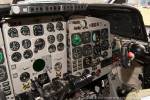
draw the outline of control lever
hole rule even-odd
[[[31,91],[35,98],[40,97],[44,97],[43,90],[41,86],[39,85],[38,80],[36,77],[35,80],[31,80],[31,88],[32,86]]]
[[[129,59],[128,58],[128,45],[127,47],[126,45],[122,47],[121,50],[121,62],[123,67],[125,68],[129,68],[131,65],[131,63]]]

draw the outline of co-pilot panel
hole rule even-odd
[[[121,8],[125,10],[120,10],[118,6],[114,6],[116,13],[109,13],[110,9],[107,9],[106,4],[100,7],[104,7],[98,15],[100,16],[96,16],[91,4],[91,9],[86,7],[88,5],[81,5],[73,4],[69,5],[65,4],[60,6],[58,5],[47,4],[44,6],[39,6],[33,5],[29,6],[25,5],[19,5],[21,6],[13,5],[11,11],[12,16],[5,16],[1,19],[0,44],[0,90],[2,90],[6,100],[62,100],[91,99],[98,99],[102,98],[115,96],[116,97],[120,96],[120,93],[124,96],[131,90],[130,87],[125,88],[119,85],[122,83],[118,80],[117,80],[116,76],[111,73],[112,69],[117,66],[128,68],[131,66],[132,58],[133,56],[128,57],[128,51],[137,52],[134,49],[136,44],[135,40],[131,40],[131,38],[144,41],[145,36],[138,33],[143,30],[138,21],[135,21],[135,18],[139,18],[134,16],[130,13],[126,12],[127,9],[132,12],[134,12],[134,10],[127,7]],[[15,12],[17,7],[20,8],[20,12]],[[122,13],[118,13],[118,10],[122,11]],[[86,13],[85,9],[90,10]],[[141,35],[136,35],[135,32],[136,32]],[[132,35],[128,36],[130,33],[134,33]],[[127,91],[123,94],[122,91]],[[120,25],[122,21],[124,24]],[[46,8],[48,12],[45,12]],[[106,16],[102,15],[106,13]],[[93,12],[89,11],[93,10]]]

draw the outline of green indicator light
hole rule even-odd
[[[73,46],[77,46],[81,44],[81,38],[79,34],[73,34],[72,37],[72,44]]]
[[[4,56],[2,51],[0,51],[0,63],[1,65],[4,61]]]

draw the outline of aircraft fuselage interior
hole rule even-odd
[[[150,87],[150,49],[148,39],[141,13],[135,8],[123,5],[107,4],[98,4],[54,3],[38,3],[36,4],[22,4],[0,5],[0,79],[0,100],[83,100],[87,99],[104,100],[123,100],[127,99],[127,95],[134,91],[138,90],[149,89]],[[130,97],[136,98],[134,95]],[[127,100],[133,100],[131,98]],[[134,99],[139,100],[141,99]]]

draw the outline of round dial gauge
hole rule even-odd
[[[86,56],[93,54],[92,53],[92,46],[88,44],[89,45],[84,45],[83,48],[83,52],[84,50],[83,55]]]
[[[40,38],[36,40],[35,43],[35,49],[40,50],[42,50],[45,46],[45,41],[41,38]]]
[[[73,54],[73,58],[76,59],[78,59],[82,57],[82,48],[81,47],[77,47],[72,50]]]
[[[49,43],[51,44],[55,42],[55,37],[53,35],[49,35],[47,38]]]
[[[31,41],[28,39],[26,39],[22,41],[22,44],[23,48],[27,49],[31,47]]]
[[[10,48],[12,51],[16,51],[20,48],[20,44],[16,41],[14,41],[10,43]]]
[[[72,44],[73,46],[77,46],[81,44],[82,42],[81,35],[78,33],[74,34],[72,34],[71,38]]]
[[[34,53],[30,50],[26,50],[23,55],[25,59],[27,59],[32,58],[33,54]]]
[[[47,24],[47,30],[50,32],[54,32],[55,30],[54,29],[54,25],[52,23],[48,23],[50,24]]]
[[[14,52],[16,53],[13,53],[11,57],[12,61],[17,62],[19,62],[21,60],[22,56],[19,52]]]
[[[23,26],[21,29],[21,34],[25,36],[28,35],[30,35],[30,30],[28,26]]]
[[[34,35],[36,36],[40,36],[44,34],[44,30],[42,25],[34,25],[33,27]]]
[[[107,50],[109,47],[109,41],[107,40],[103,40],[101,43],[101,50]]]
[[[18,32],[16,28],[11,28],[8,30],[8,34],[11,38],[18,37]]]
[[[30,74],[27,72],[23,72],[20,76],[20,80],[23,82],[27,82],[30,78]]]
[[[91,40],[91,33],[89,32],[86,32],[82,33],[82,42],[85,44],[90,42]]]
[[[6,67],[4,66],[0,66],[0,82],[6,81],[8,77],[7,78]]]
[[[64,44],[63,43],[59,43],[57,46],[58,51],[60,51],[64,50]]]
[[[56,46],[54,45],[50,45],[48,49],[49,53],[51,53],[56,51]]]
[[[104,29],[102,29],[101,32],[101,36],[99,36],[103,39],[108,39],[108,29],[106,28]]]
[[[58,34],[57,37],[57,41],[59,42],[63,41],[64,37],[63,34]]]
[[[56,27],[57,30],[64,30],[63,27],[63,23],[61,22],[57,22]]]

